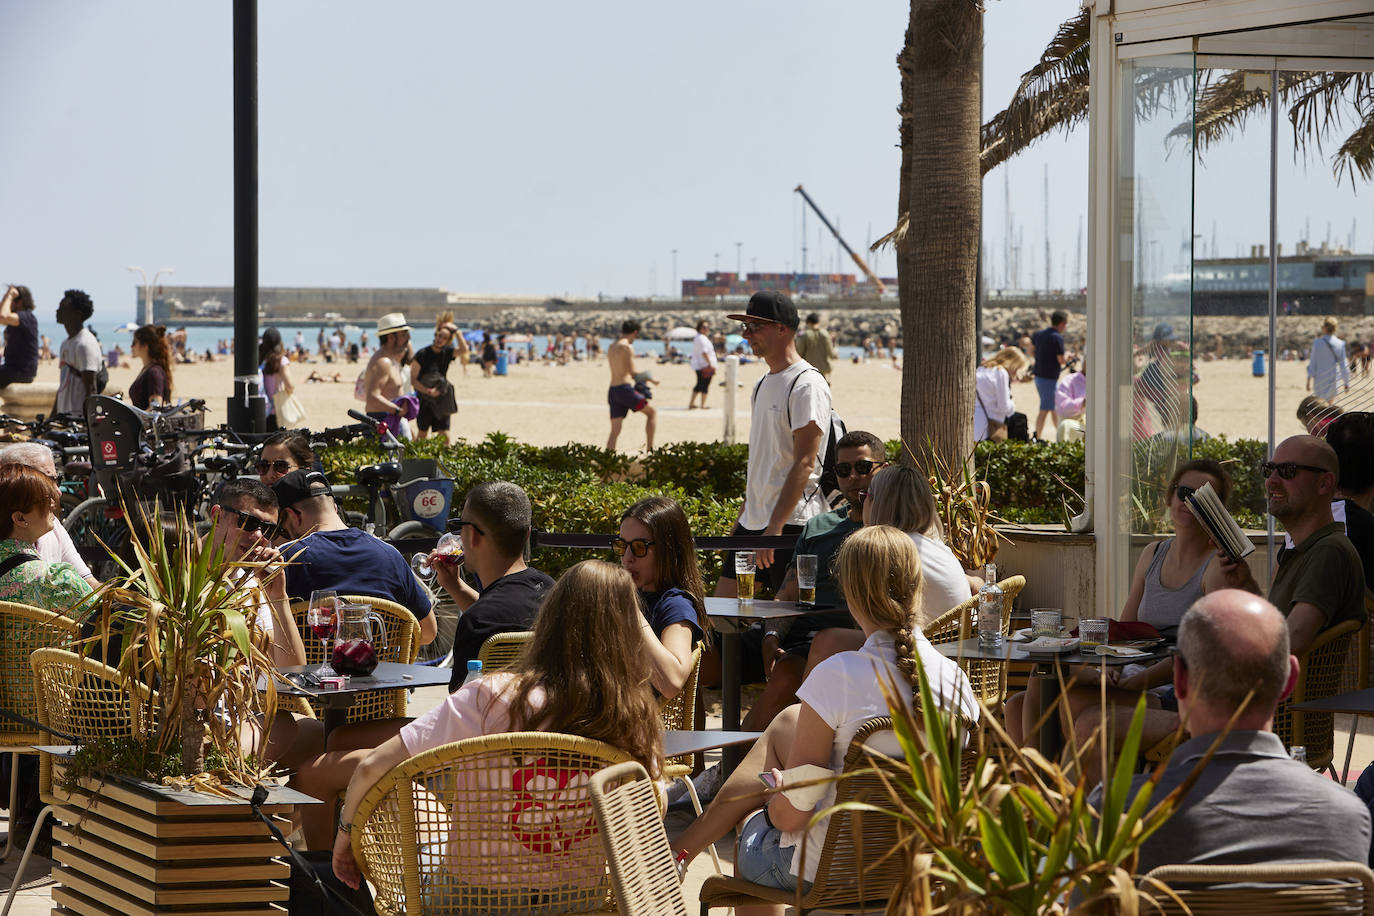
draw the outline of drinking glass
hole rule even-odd
[[[1062,610],[1057,608],[1033,608],[1031,611],[1032,631],[1031,635],[1034,640],[1043,637],[1060,637],[1062,622]]]
[[[811,554],[796,554],[796,573],[798,588],[798,603],[807,606],[814,606],[816,602],[816,583],[818,568],[818,556]]]
[[[307,624],[314,635],[321,640],[324,650],[324,662],[312,673],[317,677],[330,677],[336,674],[329,662],[329,643],[335,632],[337,619],[336,614],[339,601],[335,590],[313,590],[310,597],[307,612]]]
[[[1085,649],[1094,648],[1107,643],[1109,626],[1107,618],[1085,618],[1080,620],[1079,630],[1080,634],[1080,648]]]
[[[432,553],[415,553],[411,560],[412,567],[421,578],[428,579],[433,573],[433,566],[437,563],[444,563],[456,566],[462,562],[463,554],[460,537],[452,533],[445,533],[438,539],[435,549]]]
[[[737,583],[738,597],[741,603],[752,603],[755,583],[756,560],[754,551],[735,551],[735,568]]]

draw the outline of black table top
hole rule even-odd
[[[1374,714],[1374,688],[1369,688],[1303,702],[1292,706],[1294,710],[1356,714]]]
[[[701,752],[733,745],[750,743],[761,736],[762,732],[707,730],[702,731],[682,730],[665,730],[664,735],[664,755],[670,757]]]
[[[820,612],[841,610],[834,606],[803,606],[791,601],[760,600],[756,599],[744,604],[737,598],[706,597],[705,602],[706,611],[709,618],[730,621],[736,620],[747,621],[785,618]]]
[[[1000,651],[983,651],[976,636],[965,640],[934,644],[936,649],[945,657],[975,660],[995,660],[1027,661],[1039,663],[1056,663],[1070,665],[1089,664],[1119,666],[1135,663],[1143,664],[1169,656],[1169,647],[1164,642],[1150,649],[1143,650],[1145,654],[1128,657],[1092,653],[1085,654],[1078,650],[1060,653],[1028,652],[1022,644],[1006,638]]]
[[[313,696],[326,700],[331,696],[336,696],[402,688],[424,687],[449,684],[452,673],[450,669],[423,665],[380,662],[370,677],[352,676],[342,689],[301,689],[288,682],[276,681],[276,690],[280,695]],[[316,665],[288,666],[277,669],[280,674],[312,673],[317,669]]]

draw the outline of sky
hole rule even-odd
[[[713,270],[799,271],[805,238],[808,270],[853,270],[809,214],[802,234],[801,182],[856,250],[890,229],[896,217],[898,54],[908,7],[894,0],[857,4],[704,0],[689,6],[627,2],[495,4],[273,0],[259,8],[260,283],[265,286],[441,287],[455,292],[573,297],[671,295],[676,280]],[[163,283],[230,286],[233,264],[231,3],[166,0],[0,0],[0,33],[9,38],[0,114],[7,136],[0,181],[0,281],[30,285],[46,326],[64,288],[86,288],[109,323],[133,317],[139,280],[126,265],[176,269]],[[984,220],[991,285],[1009,285],[1004,198],[1009,192],[1020,253],[1019,286],[1044,286],[1045,182],[1049,178],[1052,286],[1072,288],[1087,262],[1077,245],[1087,206],[1087,138],[1055,134],[987,177]],[[985,20],[985,114],[999,110],[1078,0],[991,0]],[[1319,241],[1330,221],[1342,243],[1357,218],[1362,251],[1374,245],[1372,194],[1337,189],[1319,161],[1317,187],[1291,193]],[[1246,199],[1228,209],[1219,250],[1264,240],[1262,215],[1253,219],[1254,151],[1243,143],[1212,180]],[[879,274],[896,274],[889,250],[873,258]]]

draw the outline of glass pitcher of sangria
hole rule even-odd
[[[385,626],[381,617],[369,605],[340,603],[336,610],[336,629],[331,664],[338,674],[354,676],[368,676],[376,669],[379,660],[375,646],[387,644]],[[380,633],[380,644],[374,638],[374,633]]]

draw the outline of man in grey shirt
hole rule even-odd
[[[1272,729],[1276,706],[1291,690],[1298,674],[1298,660],[1290,654],[1288,626],[1273,605],[1253,593],[1227,589],[1209,594],[1193,605],[1181,619],[1174,681],[1181,711],[1194,737],[1176,748],[1153,796],[1157,801],[1182,784],[1192,773],[1236,712],[1241,709],[1228,735],[1221,739],[1215,754],[1169,820],[1141,846],[1137,871],[1140,875],[1165,864],[1259,864],[1306,861],[1366,861],[1370,850],[1371,820],[1369,810],[1352,792],[1291,759]],[[1133,781],[1132,796],[1149,777],[1139,776]],[[1100,804],[1100,786],[1091,803]]]

